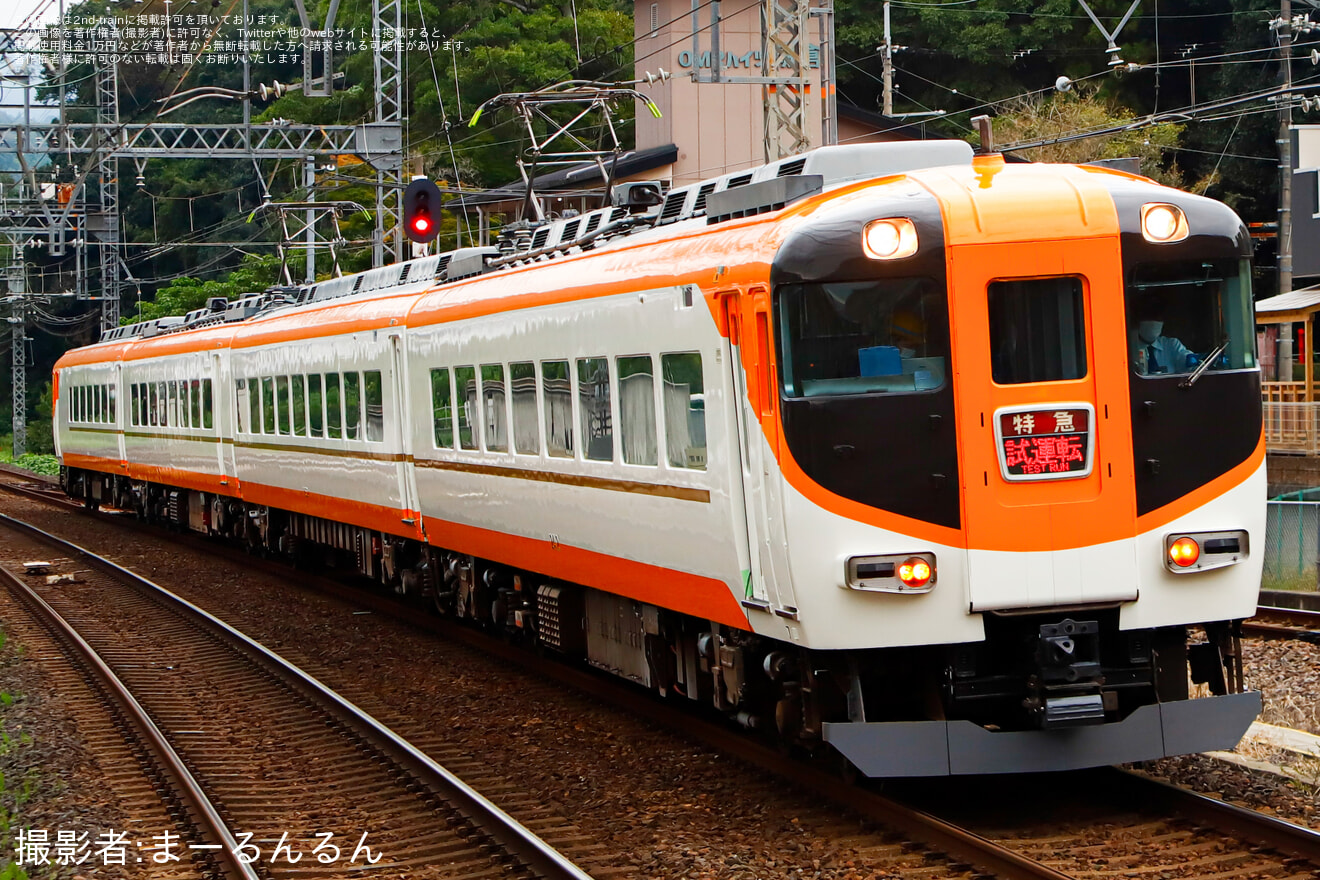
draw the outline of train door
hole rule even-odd
[[[743,490],[743,502],[749,545],[750,568],[746,576],[745,598],[774,608],[777,612],[791,616],[796,613],[796,603],[789,580],[780,500],[776,482],[770,477],[777,472],[777,463],[761,429],[762,418],[774,419],[774,400],[777,393],[770,336],[769,297],[765,287],[754,287],[741,297],[735,292],[722,297],[732,350],[730,359]]]
[[[130,422],[131,405],[122,382],[123,367],[122,362],[115,362],[112,383],[112,390],[114,405],[114,424],[116,448],[116,456],[122,472],[127,473],[127,463],[125,427]]]
[[[412,440],[411,422],[408,416],[411,407],[408,392],[406,348],[401,334],[393,333],[389,336],[391,356],[391,382],[389,408],[394,412],[392,445],[399,453],[396,465],[396,478],[398,482],[400,503],[404,510],[404,524],[416,527],[420,531],[420,507],[411,452]]]
[[[1136,598],[1135,527],[1136,507],[1131,468],[1131,435],[1127,404],[1127,358],[1120,256],[1116,237],[1019,244],[970,244],[951,247],[949,283],[953,329],[971,611],[1122,601]]]

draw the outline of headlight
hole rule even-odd
[[[907,218],[889,218],[871,221],[863,230],[863,250],[869,258],[877,260],[891,260],[904,258],[915,254],[918,248],[917,233],[913,221]]]
[[[1165,555],[1164,564],[1167,570],[1180,574],[1223,567],[1242,561],[1249,556],[1248,534],[1244,529],[1212,532],[1174,533],[1166,535],[1164,541]]]
[[[901,593],[925,593],[933,589],[936,579],[936,563],[934,553],[924,553],[850,557],[846,562],[845,583],[849,589],[863,591]]]
[[[1163,203],[1149,203],[1142,206],[1140,214],[1142,234],[1145,239],[1153,243],[1170,243],[1186,239],[1190,231],[1183,211],[1174,205]]]

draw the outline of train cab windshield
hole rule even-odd
[[[1134,373],[1148,377],[1191,374],[1204,364],[1204,372],[1255,368],[1256,362],[1249,262],[1233,260],[1186,261],[1140,263],[1131,269],[1126,287],[1126,321],[1130,362]]]
[[[938,389],[944,385],[949,350],[947,307],[943,288],[929,277],[783,285],[777,289],[778,331],[783,392],[789,398],[828,396],[876,392],[909,393]]]

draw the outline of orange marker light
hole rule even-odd
[[[1173,542],[1169,547],[1168,553],[1171,561],[1179,567],[1187,567],[1196,563],[1200,554],[1200,547],[1196,541],[1188,537],[1182,537]]]
[[[918,557],[912,557],[899,564],[895,570],[896,577],[907,587],[915,589],[922,587],[929,583],[933,575],[933,569],[927,561]]]

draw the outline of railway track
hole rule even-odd
[[[1113,864],[1139,866],[1156,854],[1169,862],[1170,876],[1313,876],[1320,867],[1320,836],[1271,817],[1132,774],[1069,774],[1065,787],[1088,793],[1105,792],[1109,826],[1118,829],[1104,845],[1080,830],[1051,831],[1049,819],[1034,828],[1005,830],[983,820],[970,820],[912,793],[911,786],[895,786],[893,798],[822,772],[821,766],[788,759],[776,749],[764,747],[721,725],[687,717],[677,722],[684,736],[695,738],[858,814],[888,831],[874,847],[890,846],[953,874],[989,874],[1009,878],[1104,877],[1114,875]],[[445,620],[419,617],[415,609],[394,599],[300,573],[300,583],[341,595],[354,603],[493,654],[499,662],[526,666],[658,725],[675,727],[673,709],[616,682],[578,669],[541,663],[522,650]],[[213,543],[176,534],[170,538],[209,552],[230,555]],[[244,564],[288,575],[288,568],[278,563],[240,556]],[[955,791],[960,781],[933,786],[949,786],[947,802],[966,801],[966,792]],[[1107,854],[1095,855],[1097,845]],[[894,844],[894,832],[903,839]],[[1131,804],[1145,805],[1139,812]]]
[[[7,586],[92,676],[139,741],[134,747],[157,781],[167,781],[179,835],[153,835],[152,862],[207,860],[213,872],[231,878],[341,876],[344,870],[384,876],[499,876],[553,880],[590,880],[587,875],[452,774],[316,679],[187,601],[89,551],[2,514],[0,526],[16,542],[28,542],[64,554],[62,568],[77,572],[77,581],[36,589],[10,570],[0,574]]]
[[[1284,638],[1320,644],[1320,603],[1313,594],[1291,593],[1280,591],[1263,591],[1256,616],[1243,623],[1244,633],[1273,638]]]

